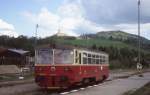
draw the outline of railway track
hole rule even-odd
[[[132,75],[119,77],[117,79],[117,77],[113,79],[106,80],[102,82],[96,83],[91,83],[87,85],[83,85],[75,86],[71,88],[64,90],[56,90],[50,91],[42,89],[39,88],[39,89],[33,91],[27,92],[22,93],[24,94],[20,93],[20,95],[64,95],[76,92],[83,90],[84,90],[95,87],[104,85],[111,81],[119,79],[127,78],[131,76],[136,74],[132,74]]]
[[[30,79],[32,80],[20,81],[14,81],[2,82],[0,84],[0,88],[3,87],[7,87],[11,86],[20,85],[32,83],[34,83],[34,79]]]
[[[22,86],[25,90],[19,92],[15,91],[17,92],[13,93],[9,94],[11,93],[6,94],[8,93],[4,94],[5,95],[63,95],[79,91],[88,89],[94,87],[100,86],[106,84],[111,81],[113,80],[127,78],[134,75],[138,75],[138,72],[134,72],[133,74],[133,72],[129,74],[124,74],[121,76],[122,75],[115,76],[111,75],[114,77],[108,79],[101,83],[93,83],[92,85],[92,83],[88,85],[84,85],[70,88],[66,90],[57,91],[59,90],[49,91],[41,89],[40,88],[35,85],[37,84],[30,82],[28,82],[21,84],[22,83],[18,84],[8,85],[8,84],[4,86],[3,85],[0,89],[2,88],[5,89],[6,87],[6,89],[17,87],[15,88],[20,88],[22,90],[21,87]],[[32,86],[30,89],[30,84]],[[142,73],[146,72],[148,71],[145,71]],[[29,85],[29,86],[25,86],[25,85]]]
[[[96,83],[92,83],[88,85],[83,85],[77,86],[64,90],[56,90],[50,91],[42,89],[38,89],[34,91],[30,92],[27,92],[22,95],[65,95],[72,93],[74,93],[80,91],[85,90],[99,86],[105,85],[109,83],[108,82],[119,79],[122,79],[130,77],[132,75],[128,76],[115,78],[111,80],[111,79],[103,81],[103,82]],[[134,75],[136,74],[131,74]],[[21,95],[23,94],[19,94]]]
[[[41,88],[32,91],[21,93],[16,95],[63,95],[75,92],[83,90],[94,87],[102,85],[107,82],[112,80],[105,80],[107,81],[96,83],[92,83],[88,85],[85,85],[75,86],[65,90],[55,90],[47,91],[49,90],[39,89]]]

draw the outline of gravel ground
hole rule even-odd
[[[34,83],[29,83],[31,84],[26,84],[13,86],[7,87],[1,87],[0,90],[0,95],[18,95],[22,95],[22,93],[27,92],[35,91],[39,89],[39,87]],[[21,94],[19,94],[19,93],[20,93]]]

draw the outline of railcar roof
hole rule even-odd
[[[41,45],[37,47],[36,48],[36,49],[47,48],[61,49],[68,49],[72,50],[75,49],[88,51],[95,52],[104,53],[102,54],[107,54],[108,56],[108,53],[102,51],[90,49],[76,46],[67,45],[63,45],[59,44],[59,45],[54,44],[56,45],[47,44],[45,45]]]

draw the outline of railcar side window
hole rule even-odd
[[[108,55],[106,58],[106,64],[110,63],[109,62],[108,59]]]
[[[87,64],[87,58],[84,57],[83,60],[83,64]]]
[[[99,59],[96,59],[96,64],[99,64]]]
[[[91,57],[91,54],[88,54],[88,57]]]
[[[104,55],[103,60],[103,64],[106,64],[106,57]]]
[[[104,54],[100,54],[92,52],[87,52],[89,53],[83,52],[83,58],[82,56],[83,60],[83,64],[108,64],[108,56]]]
[[[93,55],[89,54],[88,55],[88,64],[91,64],[92,62],[91,56]]]
[[[96,58],[99,58],[99,55],[96,55]]]
[[[102,63],[102,59],[100,57],[99,61],[101,65]]]
[[[92,64],[95,64],[96,59],[95,61],[95,55],[93,53],[92,58]]]
[[[83,64],[87,64],[88,62],[87,53],[83,53]]]
[[[88,58],[88,64],[91,64],[92,62],[91,58]]]

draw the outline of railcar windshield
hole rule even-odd
[[[54,63],[57,64],[72,64],[74,60],[73,61],[74,57],[73,52],[72,50],[55,50],[54,55],[54,60],[55,58]]]
[[[37,65],[38,63],[43,64],[72,64],[74,60],[72,59],[74,58],[73,51],[72,50],[68,50],[56,49],[40,49],[36,50],[36,56],[35,57]]]
[[[52,64],[53,62],[53,53],[52,49],[39,49],[35,51],[37,52],[36,53],[35,60],[37,64]]]

